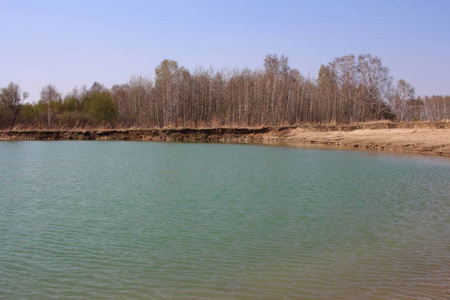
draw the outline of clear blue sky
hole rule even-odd
[[[450,0],[328,1],[244,1],[206,1],[94,1],[8,1],[0,0],[0,88],[12,81],[20,84],[22,89],[30,93],[29,101],[38,101],[42,86],[52,83],[64,94],[76,86],[90,85],[97,80],[107,87],[128,81],[132,75],[142,74],[153,78],[155,67],[165,58],[172,59],[191,70],[200,65],[218,70],[222,68],[247,67],[252,69],[262,67],[266,54],[285,54],[289,59],[290,66],[296,68],[305,76],[316,77],[321,64],[325,64],[342,55],[368,53],[379,57],[395,79],[404,79],[415,87],[417,95],[450,94]]]

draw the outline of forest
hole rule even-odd
[[[251,70],[247,68],[215,71],[211,68],[198,67],[191,71],[172,60],[163,60],[155,70],[154,80],[143,76],[132,76],[127,83],[114,85],[109,89],[97,81],[90,87],[76,87],[69,93],[63,96],[52,83],[42,87],[38,103],[25,103],[29,93],[23,92],[19,84],[12,82],[0,90],[0,127],[4,129],[21,127],[39,129],[103,128],[192,128],[281,126],[305,123],[342,124],[380,120],[407,121],[437,121],[450,119],[450,96],[434,96],[416,97],[414,87],[402,79],[395,82],[379,58],[368,54],[358,56],[348,55],[336,58],[326,65],[322,65],[316,78],[304,77],[296,68],[291,68],[286,56],[266,55],[262,68]]]

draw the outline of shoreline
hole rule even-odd
[[[202,128],[134,129],[80,129],[60,130],[32,129],[0,130],[0,141],[49,140],[92,140],[115,141],[149,141],[182,142],[216,142],[249,143],[280,143],[285,142],[303,144],[322,144],[362,150],[371,150],[430,155],[450,157],[450,123],[446,122],[422,123],[402,123],[377,122],[346,125],[316,125],[306,124],[295,126],[248,128],[242,127]]]

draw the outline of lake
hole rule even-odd
[[[330,151],[310,148],[278,147],[261,145],[69,141],[31,142],[0,142],[0,298],[46,299],[50,298],[197,299],[309,299],[450,298],[450,160],[443,158],[356,151]]]

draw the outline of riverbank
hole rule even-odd
[[[201,128],[197,129],[191,128],[165,129],[82,129],[60,130],[0,130],[0,140],[117,140],[150,141],[208,142],[240,142],[275,143],[284,142],[297,143],[320,144],[363,149],[445,156],[450,157],[450,123],[446,122],[424,123],[404,123],[377,122],[347,125],[312,125],[308,124],[296,126],[248,128]]]
[[[405,128],[383,129],[360,129],[352,131],[335,131],[323,132],[311,131],[298,128],[291,131],[284,139],[295,142],[323,144],[370,150],[376,150],[431,155],[436,155],[450,157],[450,128]]]

